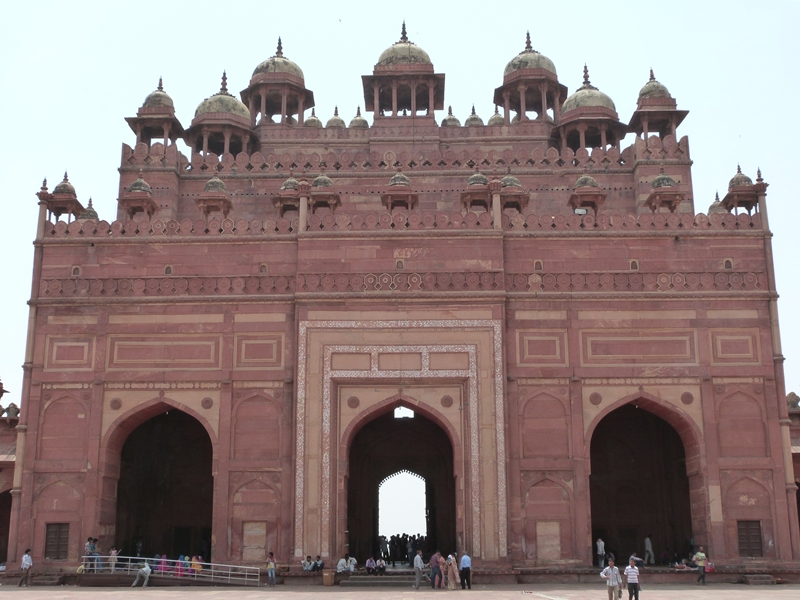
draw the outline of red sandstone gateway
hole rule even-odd
[[[401,39],[382,53],[372,74],[363,77],[364,109],[348,107],[349,127],[338,111],[323,128],[301,68],[279,51],[257,67],[238,98],[224,74],[220,91],[201,102],[185,130],[161,82],[130,122],[137,143],[123,146],[118,213],[110,223],[82,204],[67,177],[52,190],[41,188],[25,378],[12,497],[9,561],[31,546],[35,565],[78,565],[86,536],[97,535],[102,553],[114,544],[124,554],[201,555],[216,562],[261,565],[271,550],[284,565],[318,553],[329,566],[347,551],[361,563],[377,551],[378,487],[388,476],[406,469],[426,479],[431,549],[469,551],[478,573],[490,566],[523,581],[532,567],[592,564],[598,536],[620,557],[643,549],[649,533],[657,556],[703,545],[719,567],[758,558],[772,564],[800,559],[800,539],[764,182],[736,173],[725,196],[704,214],[695,212],[688,139],[676,133],[686,114],[651,72],[629,124],[621,122],[613,101],[588,79],[572,95],[558,80],[555,65],[530,44],[509,62],[493,98],[498,108],[486,123],[473,111],[462,124],[452,111],[439,123],[433,113],[446,107],[444,83],[426,52],[408,40],[404,27]],[[394,419],[400,405],[413,410],[414,419]],[[193,150],[188,158],[174,144],[180,138]]]

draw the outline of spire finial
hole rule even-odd
[[[337,117],[339,116],[338,111],[338,106],[335,106],[334,116]]]
[[[159,81],[157,89],[159,91],[163,91],[163,79],[160,75],[159,80]]]
[[[737,173],[740,174],[742,173],[740,166],[740,164],[737,164]]]
[[[585,63],[583,72],[584,86],[589,86],[590,84],[588,68],[588,67]]]
[[[360,107],[359,105],[357,108],[357,112],[356,116],[359,117],[361,116]]]
[[[448,116],[453,116],[452,110],[452,106],[448,106]]]
[[[46,191],[48,189],[47,186],[47,179],[46,176],[43,180],[43,181],[41,189],[42,191]]]
[[[223,93],[228,93],[227,84],[227,80],[226,71],[224,70],[222,75],[220,92]]]
[[[93,207],[93,202],[91,197],[90,196],[88,203],[88,209],[92,209]]]
[[[530,34],[528,30],[526,33],[526,40],[525,51],[529,52],[533,52],[531,41]]]
[[[717,203],[721,200],[719,200],[719,196],[718,191],[716,191],[715,196],[715,203]]]
[[[499,115],[499,109],[498,105],[495,105],[495,110],[494,114],[497,115]]]
[[[278,41],[276,55],[274,56],[279,57],[283,57],[282,46],[282,41],[280,37],[279,36]]]
[[[757,182],[763,182],[762,174],[760,168],[760,166],[757,170]]]
[[[650,76],[649,80],[651,81],[655,81],[654,73],[652,68],[650,68]]]
[[[408,43],[408,39],[407,34],[405,21],[403,21],[402,25],[400,42],[404,43]]]
[[[476,115],[475,107],[473,103],[472,108],[471,115]]]
[[[312,106],[312,115],[310,116],[315,117],[316,117],[315,112],[315,110]]]
[[[63,182],[68,182],[68,174],[66,170],[65,170]]]

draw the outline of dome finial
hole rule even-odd
[[[312,112],[311,116],[314,117],[316,117],[315,113],[315,109],[313,108],[312,107]]]
[[[357,108],[357,112],[356,116],[359,117],[361,116],[360,107],[359,105]]]
[[[41,189],[43,191],[47,191],[47,179],[46,176],[43,180],[42,186]]]
[[[719,196],[718,191],[716,191],[715,196],[715,202],[719,202],[720,200],[719,201]]]
[[[336,117],[338,117],[339,116],[338,111],[338,106],[335,106],[334,115]]]
[[[452,110],[452,106],[448,106],[448,116],[452,116],[453,115]],[[65,173],[65,177],[66,179],[66,175]]]
[[[68,182],[68,174],[66,170],[65,171],[63,181],[66,182]]]
[[[757,181],[760,182],[758,183],[763,182],[762,174],[760,168],[760,166],[757,170]]]
[[[526,33],[526,40],[525,51],[529,52],[533,52],[531,41],[530,34],[528,30]]]
[[[159,80],[159,81],[157,89],[159,91],[163,91],[163,79],[160,75]]]
[[[276,55],[274,56],[279,57],[283,57],[282,46],[282,42],[280,37],[279,36],[278,41]]]
[[[408,39],[407,34],[405,21],[403,21],[402,25],[400,42],[404,43],[408,43]]]
[[[650,76],[649,80],[651,81],[655,81],[654,73],[652,68],[650,68]]]
[[[495,110],[494,114],[497,115],[499,115],[499,109],[498,105],[495,105]]]
[[[740,166],[740,164],[737,164],[737,173],[740,174],[742,173]],[[66,180],[66,176],[65,174],[65,178]]]
[[[92,209],[93,207],[93,202],[91,197],[90,196],[88,203],[88,209]]]
[[[227,84],[227,80],[226,71],[224,70],[222,75],[220,92],[223,93],[227,94],[228,93]]]
[[[584,83],[583,85],[588,87],[590,84],[588,68],[588,67],[585,63],[584,68],[583,75]]]
[[[474,104],[473,103],[472,108],[471,115],[476,115],[475,108]]]

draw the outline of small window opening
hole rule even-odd
[[[396,270],[403,270],[404,268],[404,261],[402,260],[397,260],[396,263]]]
[[[267,274],[268,270],[267,269],[267,265],[262,263],[259,267],[259,273],[262,274]]]
[[[724,269],[729,270],[730,270],[733,268],[733,264],[731,259],[725,259],[724,262]]]
[[[414,412],[410,409],[406,407],[400,406],[394,410],[394,418],[399,419],[414,418]]]
[[[167,265],[169,266],[165,266],[164,270],[164,274],[167,275],[171,275],[173,274],[173,270],[171,266]]]
[[[543,270],[543,266],[542,261],[538,261],[537,259],[534,264],[534,270],[537,271],[541,271]]]
[[[73,267],[72,268],[72,276],[80,276],[81,273],[80,268],[80,267],[75,266]]]
[[[639,269],[638,261],[636,260],[631,260],[630,263],[630,270],[638,271]]]

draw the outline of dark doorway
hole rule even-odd
[[[448,553],[456,550],[455,480],[452,445],[446,433],[435,423],[417,411],[412,418],[395,418],[394,412],[390,411],[368,423],[356,434],[350,447],[348,493],[348,545],[344,548],[362,564],[369,556],[378,554],[379,485],[389,476],[404,469],[425,479],[427,523],[427,539],[424,551],[426,555],[438,549]],[[395,532],[412,534],[417,532]]]
[[[0,563],[7,563],[11,510],[11,494],[9,490],[0,494]]]
[[[130,434],[122,448],[120,473],[117,494],[116,543],[122,554],[136,556],[141,542],[141,556],[149,556],[166,553],[170,559],[182,555],[200,555],[209,561],[213,505],[212,444],[203,426],[191,416],[176,409],[172,409],[143,423]]]
[[[610,412],[596,427],[591,440],[591,473],[590,482],[592,529],[592,539],[604,538],[607,552],[612,550],[622,565],[633,552],[644,558],[644,538],[651,534],[656,563],[660,562],[660,555],[668,550],[670,557],[677,551],[683,557],[690,551],[692,535],[689,482],[686,471],[686,457],[683,443],[675,429],[663,419],[637,406],[629,404]]]

